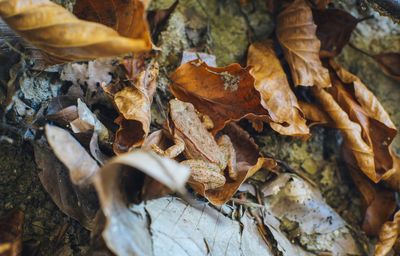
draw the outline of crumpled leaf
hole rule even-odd
[[[351,150],[359,167],[370,179],[376,183],[383,178],[381,177],[393,168],[393,160],[390,153],[389,146],[397,132],[396,128],[387,113],[377,99],[357,77],[344,69],[331,60],[330,64],[336,74],[332,74],[333,87],[326,92],[322,90],[314,90],[315,95],[325,110],[335,123],[335,126],[342,131],[346,139],[345,143]]]
[[[389,76],[398,81],[400,81],[400,53],[390,52],[386,52],[388,53],[382,53],[374,56],[374,58],[380,66],[384,73]]]
[[[139,58],[128,61],[125,65],[128,71],[129,85],[114,94],[114,102],[121,115],[114,121],[121,126],[120,127],[116,134],[113,146],[114,152],[118,154],[128,151],[132,147],[137,147],[141,145],[148,134],[150,129],[151,117],[151,105],[156,88],[156,81],[158,74],[158,65],[155,61],[143,66],[136,67],[139,63],[144,61],[140,56]]]
[[[122,36],[116,31],[102,24],[80,20],[61,6],[47,0],[35,1],[11,0],[0,0],[0,15],[5,22],[14,30],[25,39],[37,47],[59,60],[67,61],[78,60],[86,60],[104,57],[116,56],[132,52],[140,52],[152,49],[145,38],[130,38]]]
[[[38,175],[42,184],[60,210],[72,218],[80,222],[83,226],[89,230],[93,229],[92,220],[98,208],[97,201],[93,189],[80,187],[76,186],[72,184],[67,170],[63,165],[54,155],[49,146],[42,141],[38,141],[34,145],[35,160],[38,166],[42,170]],[[64,145],[58,146],[63,147]]]
[[[296,97],[292,91],[287,80],[286,75],[274,51],[272,41],[254,43],[249,48],[247,60],[247,64],[252,67],[250,74],[255,78],[255,87],[261,96],[261,104],[268,112],[271,120],[270,124],[271,128],[283,135],[308,135],[309,131]]]
[[[355,28],[358,23],[364,19],[358,19],[354,17],[349,13],[343,10],[337,9],[325,9],[323,10],[313,10],[312,13],[317,29],[316,33],[318,38],[321,42],[321,46],[320,57],[332,57],[336,56],[340,54],[343,48],[349,41],[352,32]]]
[[[296,86],[316,86],[320,88],[329,87],[330,83],[329,73],[327,69],[323,67],[319,57],[320,46],[321,44],[316,35],[316,26],[314,23],[311,9],[308,5],[305,0],[295,0],[289,5],[278,15],[276,33],[278,40],[283,49],[285,57],[289,65],[291,72],[293,81]]]
[[[348,149],[344,149],[343,154],[345,161],[350,171],[351,176],[354,183],[361,194],[363,199],[364,209],[365,214],[362,225],[362,229],[369,235],[377,235],[382,226],[384,222],[388,220],[395,210],[396,204],[395,195],[393,191],[384,188],[378,185],[372,183],[367,177],[360,173],[355,161]]]
[[[280,229],[283,229],[291,235],[295,235],[291,239],[297,238],[301,245],[309,251],[320,252],[329,252],[335,255],[360,255],[360,251],[356,242],[345,222],[324,200],[319,191],[297,176],[288,174],[280,174],[275,180],[267,184],[261,189],[264,196],[264,203],[266,208],[273,216],[281,221]],[[292,230],[292,225],[298,228]]]
[[[81,185],[90,184],[94,175],[95,175],[99,168],[98,164],[73,136],[67,131],[61,128],[54,126],[46,125],[46,134],[48,142],[55,154],[60,160],[69,170],[70,176],[73,183],[77,185]]]
[[[22,251],[22,238],[24,219],[24,213],[18,210],[14,210],[5,216],[0,217],[0,256],[16,256],[21,255]]]
[[[210,117],[214,124],[212,132],[214,134],[223,128],[227,123],[245,118],[251,119],[268,120],[268,112],[260,105],[261,99],[260,95],[254,87],[254,79],[249,72],[249,68],[243,68],[238,64],[232,64],[226,67],[219,68],[211,67],[200,61],[191,61],[179,67],[171,76],[172,83],[170,86],[171,91],[175,97],[182,101],[189,102],[193,104],[198,111]]]
[[[272,169],[277,165],[274,159],[262,157],[260,156],[258,147],[248,133],[236,124],[232,123],[226,126],[220,133],[228,135],[231,140],[235,150],[238,170],[238,176],[236,180],[227,179],[224,185],[218,188],[205,190],[205,186],[199,182],[191,181],[189,183],[197,192],[209,200],[213,205],[222,205],[232,198],[240,186],[244,182],[262,168]]]
[[[301,109],[304,114],[308,126],[311,127],[314,125],[321,124],[328,124],[332,123],[332,121],[330,117],[316,105],[311,103],[309,103],[302,101],[298,101],[299,105]]]
[[[132,188],[134,182],[128,184],[124,184],[127,180],[134,181],[129,178],[129,174],[133,174],[138,170],[161,182],[172,190],[185,194],[185,184],[190,175],[190,170],[185,166],[179,164],[175,161],[162,157],[150,152],[137,150],[128,153],[122,154],[112,159],[100,169],[94,179],[94,184],[97,190],[103,212],[106,218],[106,226],[103,232],[103,237],[109,249],[118,255],[152,255],[151,237],[148,228],[147,218],[143,209],[133,210],[129,210],[127,206],[128,202],[127,199],[133,195],[125,195],[123,191],[125,186]]]
[[[397,211],[393,218],[393,221],[389,221],[384,224],[381,229],[379,233],[379,239],[375,247],[375,250],[374,255],[377,256],[384,256],[389,255],[389,253],[392,249],[399,237],[400,229],[400,211]]]
[[[130,38],[141,39],[145,41],[146,46],[151,47],[151,39],[147,22],[146,23],[145,1],[139,0],[105,0],[101,1],[83,0],[77,0],[74,6],[73,12],[78,18],[103,24],[114,29],[122,36]]]

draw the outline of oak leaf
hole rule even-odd
[[[245,118],[267,121],[269,119],[267,111],[260,105],[261,99],[260,94],[254,87],[254,79],[249,72],[249,68],[243,68],[238,64],[232,64],[226,67],[217,68],[209,66],[203,62],[198,60],[186,63],[180,66],[170,77],[172,81],[170,88],[174,96],[180,100],[192,103],[198,111],[210,117],[214,124],[213,133],[214,134],[223,128],[227,123]]]
[[[330,83],[329,73],[327,69],[323,67],[319,57],[320,46],[321,44],[316,35],[316,31],[317,27],[314,23],[311,9],[308,5],[305,0],[296,0],[289,5],[278,15],[276,33],[278,40],[283,49],[284,54],[291,71],[293,81],[296,86],[316,86],[320,88],[329,87]]]
[[[292,91],[287,80],[286,75],[274,51],[272,41],[269,41],[261,43],[254,43],[249,48],[247,60],[247,64],[252,67],[249,73],[255,78],[255,87],[261,96],[261,105],[268,111],[271,122],[270,121],[271,128],[283,135],[308,135],[309,131],[296,97]]]
[[[120,114],[120,115],[115,121],[120,127],[116,133],[115,140],[113,146],[114,152],[118,154],[130,150],[128,148],[140,146],[145,138],[149,134],[151,119],[151,106],[156,88],[156,79],[158,75],[158,64],[154,62],[136,68],[137,62],[141,62],[145,60],[140,59],[132,59],[126,62],[125,65],[128,71],[128,85],[113,95],[115,104]]]
[[[25,39],[34,45],[55,58],[60,61],[86,60],[104,57],[116,56],[133,52],[142,52],[152,49],[145,38],[130,38],[122,36],[116,31],[109,27],[98,23],[81,20],[61,6],[47,0],[37,1],[9,0],[0,0],[0,16],[8,25]]]
[[[343,48],[349,41],[352,32],[355,28],[358,23],[364,19],[358,19],[354,17],[349,13],[343,10],[337,9],[327,9],[323,10],[314,10],[312,11],[315,24],[317,25],[317,29],[316,34],[321,43],[320,57],[332,57],[336,56],[340,54]]]
[[[22,238],[24,219],[24,213],[18,210],[14,210],[6,216],[2,216],[0,219],[0,256],[16,256],[21,255],[22,251]]]

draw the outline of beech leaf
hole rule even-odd
[[[379,233],[379,239],[375,247],[375,250],[374,255],[377,256],[384,256],[389,255],[389,253],[395,244],[399,237],[400,229],[400,211],[398,211],[394,216],[392,221],[389,221],[384,224],[381,229]]]
[[[255,78],[255,87],[261,96],[261,104],[268,112],[271,120],[270,124],[271,128],[284,135],[308,135],[309,131],[296,97],[292,91],[287,80],[286,75],[274,51],[272,41],[269,41],[261,43],[255,43],[250,46],[247,59],[247,64],[252,67],[250,74]]]
[[[249,68],[243,68],[238,64],[232,64],[226,67],[218,68],[209,66],[203,62],[197,60],[186,63],[180,66],[171,76],[172,83],[170,86],[171,91],[175,97],[182,101],[189,102],[193,104],[198,111],[210,117],[214,124],[212,131],[214,134],[223,128],[227,123],[245,118],[267,121],[269,119],[267,111],[260,105],[261,99],[260,94],[254,87],[254,79],[249,72]]]
[[[143,52],[151,49],[151,45],[149,45],[145,38],[130,38],[122,36],[116,31],[111,28],[101,24],[82,20],[79,19],[61,6],[47,0],[35,1],[13,0],[0,0],[0,16],[8,25],[25,39],[37,47],[59,60],[66,61],[95,59],[95,58],[116,56],[133,52]],[[143,19],[143,15],[139,18]]]
[[[285,57],[289,65],[291,72],[293,81],[296,86],[316,86],[320,88],[329,87],[330,85],[329,73],[327,69],[323,67],[319,57],[319,53],[321,44],[316,35],[316,26],[314,23],[311,9],[308,5],[305,0],[295,0],[289,5],[278,15],[276,33],[278,40],[283,49]]]

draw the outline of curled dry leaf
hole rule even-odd
[[[375,59],[380,66],[384,73],[389,76],[398,81],[400,81],[400,53],[390,52],[386,53],[382,53],[374,56]]]
[[[72,135],[67,131],[61,128],[54,126],[46,125],[46,134],[48,142],[55,154],[58,158],[69,170],[70,176],[73,183],[77,185],[81,185],[88,184],[92,183],[92,179],[96,172],[98,171],[99,167],[94,159],[90,155]]]
[[[24,216],[23,212],[18,210],[14,210],[6,216],[0,217],[0,256],[16,256],[21,255],[22,251],[22,236],[23,230]]]
[[[319,56],[320,47],[321,43],[316,36],[316,26],[314,23],[311,9],[308,5],[305,0],[296,0],[289,5],[278,15],[276,33],[278,40],[283,49],[285,57],[289,65],[291,72],[293,81],[296,86],[316,86],[320,88],[328,87],[331,85],[328,70],[322,66]]]
[[[379,239],[375,247],[375,251],[374,255],[377,256],[384,256],[389,255],[389,253],[392,249],[399,237],[400,229],[400,211],[397,211],[393,218],[393,221],[389,221],[384,224],[381,229],[379,233]]]
[[[305,102],[303,101],[299,101],[299,105],[301,109],[304,114],[305,118],[307,121],[307,123],[310,127],[314,125],[321,124],[328,124],[332,123],[332,122],[331,118],[327,115],[327,113],[321,110],[317,105],[310,103]]]
[[[171,76],[172,83],[170,87],[171,91],[175,97],[183,101],[192,103],[198,111],[210,117],[214,124],[212,131],[214,134],[223,128],[229,122],[234,120],[236,121],[243,118],[268,120],[268,112],[260,105],[261,99],[260,94],[254,87],[254,79],[249,72],[249,68],[243,68],[238,64],[232,64],[226,67],[219,68],[211,67],[200,61],[191,61],[180,66]]]
[[[140,52],[152,49],[147,38],[129,38],[121,35],[116,31],[109,27],[98,23],[81,20],[65,9],[61,6],[47,0],[37,1],[9,0],[0,0],[0,16],[8,25],[25,39],[44,51],[57,59],[66,61],[96,59],[94,58],[116,56],[132,52]],[[143,19],[143,15],[139,19]]]
[[[150,129],[151,117],[151,106],[156,88],[156,79],[158,75],[158,64],[154,62],[147,64],[139,65],[138,62],[142,63],[144,60],[140,57],[137,59],[132,59],[125,63],[128,73],[129,85],[114,94],[114,102],[121,115],[114,121],[121,126],[120,127],[117,132],[113,146],[114,152],[118,154],[128,151],[132,147],[137,147],[141,145],[148,134]]]
[[[167,158],[161,157],[153,153],[138,150],[123,154],[112,159],[105,165],[100,170],[95,177],[94,182],[100,201],[103,212],[106,218],[106,226],[103,232],[103,237],[109,249],[118,255],[152,255],[152,240],[148,228],[147,218],[144,209],[140,210],[129,210],[127,206],[128,203],[126,198],[132,196],[124,194],[124,185],[132,187],[133,183],[127,184],[123,184],[129,174],[138,170],[167,186],[170,190],[185,194],[185,185],[191,171],[185,166],[179,164],[175,161]]]
[[[272,41],[256,43],[251,45],[248,52],[247,63],[251,67],[250,74],[255,78],[255,87],[261,96],[261,104],[268,112],[271,120],[270,124],[272,128],[281,134],[286,135],[308,135],[309,131],[296,98],[290,87],[286,77],[286,75],[274,51]]]
[[[335,123],[335,126],[343,132],[346,140],[346,147],[350,148],[354,156],[359,167],[370,179],[376,183],[380,181],[385,173],[389,172],[393,167],[393,160],[389,148],[390,144],[397,133],[397,131],[389,116],[377,99],[360,80],[359,78],[342,68],[331,60],[330,64],[335,73],[332,74],[333,87],[327,91],[315,89],[315,95],[322,105],[325,110]]]
[[[240,186],[244,182],[262,168],[272,169],[276,166],[276,162],[270,158],[265,158],[260,156],[258,147],[248,133],[239,126],[233,123],[226,126],[220,133],[227,135],[231,140],[235,151],[238,170],[238,174],[236,180],[227,179],[225,184],[218,188],[206,190],[204,185],[195,181],[190,181],[189,184],[200,194],[209,200],[213,205],[222,205],[232,198]]]
[[[321,42],[321,46],[320,57],[333,57],[339,55],[343,48],[348,42],[350,38],[352,32],[356,26],[362,19],[358,19],[354,17],[349,13],[343,10],[337,9],[327,9],[323,10],[313,10],[313,15],[314,21],[317,26],[317,29],[316,33],[318,38]]]

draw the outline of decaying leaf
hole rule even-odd
[[[14,210],[6,216],[0,217],[0,256],[17,256],[21,255],[22,251],[22,238],[24,219],[24,213],[18,210]]]
[[[255,43],[250,46],[247,59],[247,64],[252,67],[250,74],[255,78],[255,87],[261,96],[261,104],[268,112],[271,120],[270,124],[272,128],[281,134],[286,135],[308,135],[309,131],[296,98],[290,87],[286,77],[286,75],[274,51],[272,41],[268,41],[261,43]]]
[[[347,227],[345,222],[330,206],[326,204],[322,196],[319,191],[300,178],[294,175],[284,174],[280,174],[275,180],[269,183],[265,184],[262,190],[264,197],[264,203],[267,211],[281,222],[279,229],[287,232],[291,240],[298,240],[301,245],[309,251],[317,252],[328,252],[334,255],[361,255],[356,241]]]
[[[59,5],[47,0],[35,1],[11,0],[0,0],[0,16],[8,25],[25,39],[52,56],[59,60],[67,61],[76,60],[86,60],[104,57],[116,56],[133,52],[139,52],[150,50],[152,46],[147,42],[148,38],[130,38],[122,36],[116,31],[102,24],[81,20]],[[143,19],[143,12],[140,18]]]
[[[94,159],[90,155],[72,135],[67,131],[61,128],[54,126],[46,125],[46,134],[48,142],[53,150],[55,154],[60,160],[69,170],[70,176],[73,183],[77,185],[91,184],[93,177],[99,169],[99,167]]]
[[[228,122],[242,119],[243,118],[268,120],[268,113],[260,104],[261,100],[259,92],[254,87],[254,79],[249,72],[249,68],[243,68],[238,64],[232,64],[226,67],[219,68],[211,67],[200,61],[191,61],[180,66],[171,76],[172,83],[170,88],[174,96],[183,101],[192,103],[198,111],[210,117],[214,123],[214,127],[212,131],[214,134],[223,128]]]
[[[308,103],[303,101],[299,101],[299,105],[301,109],[304,114],[305,118],[307,121],[307,123],[310,127],[314,125],[321,124],[327,124],[332,123],[332,121],[330,117],[316,105],[311,103]]]
[[[125,65],[127,67],[128,73],[129,85],[114,94],[114,102],[121,115],[117,119],[115,122],[120,125],[120,127],[116,134],[115,140],[113,146],[114,152],[118,154],[128,151],[132,147],[140,146],[145,138],[148,134],[150,129],[151,115],[151,104],[153,100],[153,96],[156,90],[156,81],[158,74],[158,64],[154,62],[142,66],[136,67],[137,62],[145,61],[141,58],[128,61]]]
[[[222,205],[226,202],[231,199],[235,192],[239,189],[240,185],[262,168],[273,169],[276,165],[276,161],[270,158],[260,157],[258,147],[248,133],[237,125],[233,123],[226,126],[220,133],[228,135],[231,140],[236,153],[236,158],[238,170],[238,175],[236,180],[227,179],[225,184],[218,188],[206,190],[205,186],[199,182],[191,181],[189,183],[198,193],[202,195],[215,205]]]
[[[331,60],[330,64],[333,70],[331,77],[333,83],[333,87],[329,88],[328,92],[321,89],[315,89],[314,94],[335,124],[334,126],[342,131],[345,137],[345,141],[346,147],[350,148],[360,169],[375,183],[379,182],[385,174],[393,168],[393,160],[389,148],[390,145],[397,132],[396,128],[388,115],[378,100],[361,81],[359,78],[347,71]]]
[[[375,59],[385,74],[393,78],[398,81],[400,81],[400,53],[390,52],[386,53],[382,53],[374,56]]]
[[[316,86],[320,88],[328,87],[331,85],[328,70],[322,66],[319,56],[320,47],[321,43],[316,36],[316,31],[317,27],[314,23],[311,9],[305,0],[295,0],[289,5],[278,15],[276,33],[278,40],[283,49],[285,57],[290,67],[293,81],[296,86]]]
[[[59,209],[67,215],[81,223],[86,228],[90,230],[93,228],[92,224],[92,220],[98,208],[98,206],[93,189],[80,187],[76,186],[71,183],[70,176],[67,169],[63,165],[55,156],[48,145],[42,141],[38,141],[34,145],[35,160],[41,171],[38,175],[43,186]],[[59,148],[63,148],[63,145],[58,145]],[[73,156],[77,154],[75,151]]]
[[[397,211],[393,218],[393,221],[389,221],[384,224],[381,229],[379,233],[379,240],[376,245],[374,255],[377,256],[384,256],[389,255],[389,253],[392,249],[399,237],[400,229],[400,211]]]
[[[107,0],[103,1],[81,0],[77,0],[73,12],[78,18],[89,21],[96,22],[103,24],[114,29],[122,36],[135,39],[143,39],[147,47],[151,48],[151,39],[148,26],[146,19],[145,5],[142,0]]]
[[[313,10],[313,15],[314,21],[317,26],[317,30],[316,33],[318,38],[321,42],[321,46],[320,57],[332,57],[337,56],[341,52],[343,48],[348,42],[350,38],[352,32],[356,26],[362,19],[358,19],[354,17],[349,13],[343,10],[337,9],[326,9],[322,10]]]
[[[132,190],[133,182],[126,185],[129,176],[138,170],[142,172],[167,186],[170,190],[185,194],[185,185],[191,171],[186,167],[170,159],[161,157],[156,154],[137,150],[132,152],[122,154],[110,160],[107,164],[103,166],[95,177],[94,182],[106,220],[106,226],[103,232],[103,237],[109,249],[118,255],[152,255],[152,244],[150,234],[148,230],[148,221],[143,208],[139,208],[136,210],[129,210],[127,206],[128,200],[132,195],[126,195],[125,190],[125,186],[131,187],[128,191]]]

